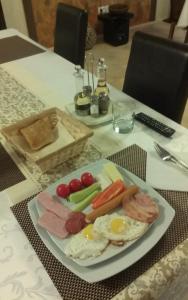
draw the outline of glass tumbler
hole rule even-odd
[[[128,133],[132,131],[134,126],[134,117],[135,113],[133,112],[133,105],[131,105],[132,107],[130,107],[129,103],[126,103],[126,101],[117,101],[112,104],[112,114],[113,120],[112,118],[113,127],[114,131],[118,133]]]

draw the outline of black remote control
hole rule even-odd
[[[166,137],[170,137],[174,134],[175,130],[173,128],[169,127],[155,119],[149,116],[144,113],[140,112],[140,113],[135,114],[135,119],[146,125],[152,129],[165,136]]]

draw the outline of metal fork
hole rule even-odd
[[[178,159],[162,147],[158,144],[155,141],[154,143],[154,147],[156,151],[163,161],[170,161],[186,169],[187,171],[188,169],[188,165],[184,162],[183,161]]]

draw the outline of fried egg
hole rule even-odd
[[[99,234],[100,234],[105,238],[110,240],[111,241],[128,241],[133,240],[139,237],[145,232],[148,227],[147,223],[140,222],[136,220],[126,216],[120,215],[116,213],[114,213],[110,215],[105,215],[97,218],[94,223],[93,227],[95,231]]]
[[[83,230],[77,234],[73,236],[67,244],[64,251],[67,256],[75,258],[84,259],[91,257],[96,257],[102,254],[103,251],[107,246],[109,242],[108,239],[107,239],[103,237],[99,234],[95,232],[93,228],[93,224],[90,224],[86,227]]]

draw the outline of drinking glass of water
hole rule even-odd
[[[132,131],[134,126],[134,116],[133,105],[131,105],[125,101],[121,100],[123,101],[118,101],[113,103],[112,105],[113,127],[114,131],[118,133],[128,133]]]

